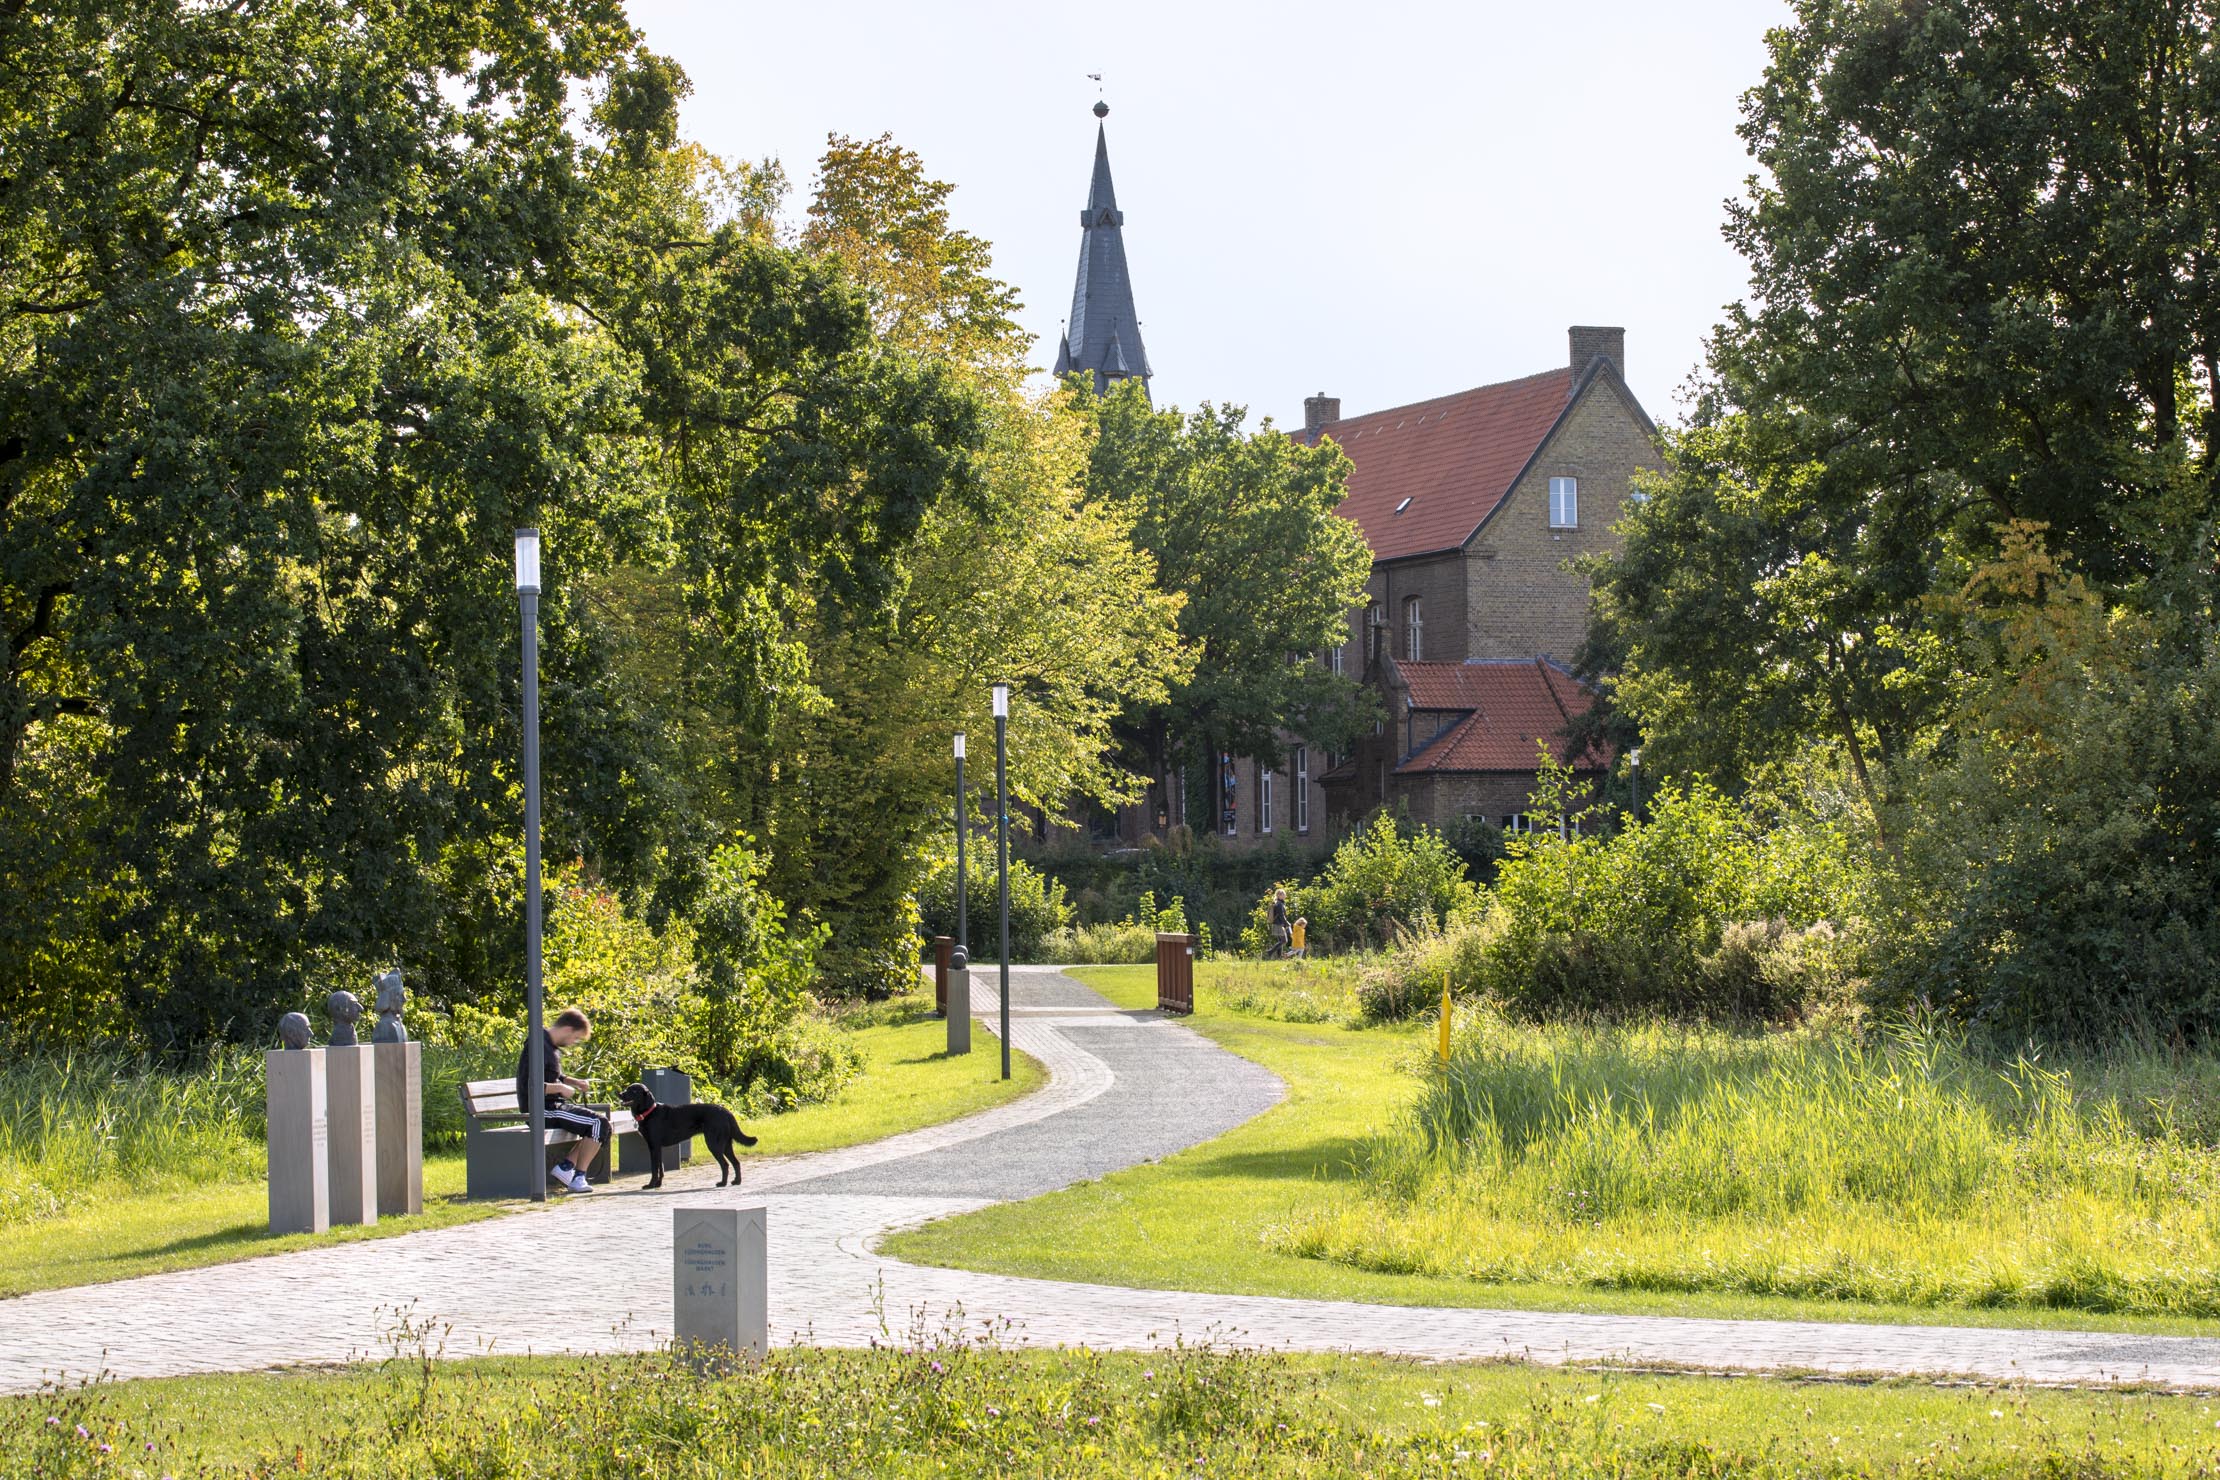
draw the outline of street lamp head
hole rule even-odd
[[[953,749],[954,757],[959,760],[965,758],[965,734],[959,731],[954,733],[953,742]]]
[[[999,719],[1006,719],[1009,712],[1009,701],[1010,687],[1008,683],[996,682],[992,687],[993,716]]]
[[[515,534],[516,589],[521,593],[538,593],[540,589],[540,536],[537,528],[520,528]]]

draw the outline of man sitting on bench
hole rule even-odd
[[[588,1041],[592,1030],[586,1015],[577,1009],[565,1009],[539,1037],[536,1044],[543,1056],[544,1118],[548,1129],[567,1130],[578,1137],[569,1156],[550,1168],[549,1179],[569,1192],[590,1192],[586,1169],[591,1167],[608,1135],[607,1121],[599,1115],[568,1103],[571,1097],[588,1090],[588,1082],[561,1074],[560,1050]],[[534,1044],[529,1038],[519,1057],[516,1080],[518,1105],[529,1115],[530,1099],[529,1070]]]

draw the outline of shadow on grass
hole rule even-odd
[[[1321,1137],[1293,1146],[1266,1151],[1230,1152],[1197,1155],[1184,1162],[1180,1170],[1192,1175],[1210,1177],[1346,1181],[1354,1179],[1358,1159],[1374,1139],[1368,1136]]]

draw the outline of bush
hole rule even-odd
[[[1667,783],[1655,796],[1650,817],[1606,838],[1541,835],[1513,840],[1492,898],[1484,949],[1463,959],[1478,967],[1470,988],[1534,1016],[1570,1011],[1622,1015],[1658,1012],[1695,1017],[1789,1019],[1842,1000],[1853,990],[1856,952],[1842,933],[1852,927],[1862,899],[1864,851],[1833,826],[1791,821],[1763,830],[1731,800],[1702,782],[1684,789]],[[1729,941],[1730,926],[1758,923]],[[1821,936],[1807,933],[1822,922],[1831,928]]]
[[[1899,823],[1900,852],[1881,867],[1875,1002],[1897,1012],[1924,1001],[1958,1021],[2007,1040],[2098,1041],[2128,1031],[2205,1041],[2220,1033],[2220,649],[2208,648],[2199,660],[2050,683],[2045,712],[2015,733],[1998,727],[1968,735],[1951,756],[1911,771]]]
[[[1439,834],[1422,825],[1405,833],[1392,815],[1382,813],[1342,841],[1315,882],[1300,886],[1287,879],[1289,917],[1307,919],[1307,946],[1322,954],[1389,946],[1415,931],[1443,929],[1452,918],[1475,909],[1480,897],[1463,864]],[[1246,953],[1262,955],[1270,942],[1268,921],[1272,888],[1267,887],[1252,910],[1241,943]]]
[[[1492,941],[1503,933],[1500,912],[1478,912],[1459,917],[1444,930],[1427,930],[1411,937],[1395,949],[1369,961],[1360,972],[1355,996],[1362,1015],[1372,1021],[1398,1020],[1431,1012],[1438,1006],[1446,980],[1455,993],[1473,993],[1483,977],[1482,957]]]
[[[1156,950],[1156,932],[1153,927],[1130,921],[1074,926],[1053,932],[1043,946],[1042,960],[1062,964],[1132,964],[1153,962]]]
[[[1013,961],[1041,961],[1050,936],[1072,924],[1073,914],[1063,883],[1037,871],[1021,859],[1012,858],[1010,872],[1011,950]],[[925,938],[956,935],[955,862],[952,853],[932,858],[917,885],[918,932]],[[990,859],[983,867],[977,860],[966,860],[971,944],[975,961],[993,959],[998,949],[998,876]]]

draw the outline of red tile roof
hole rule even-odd
[[[1407,406],[1341,419],[1304,438],[1331,437],[1353,461],[1348,495],[1337,511],[1358,524],[1377,559],[1385,560],[1459,548],[1499,504],[1566,407],[1573,388],[1572,371],[1562,368]]]
[[[1561,734],[1571,719],[1589,709],[1594,697],[1567,672],[1545,659],[1443,663],[1403,662],[1396,664],[1412,710],[1464,716],[1397,766],[1397,774],[1475,771],[1533,773],[1537,763],[1537,741],[1546,742],[1558,760],[1585,770],[1606,765],[1609,756],[1592,749],[1576,757]]]

